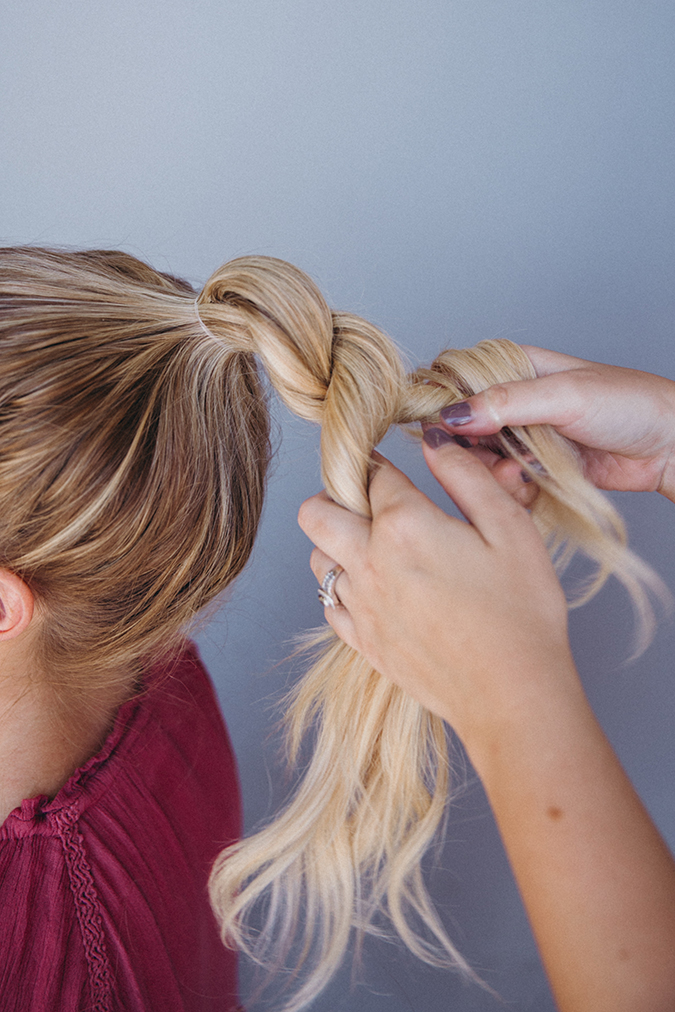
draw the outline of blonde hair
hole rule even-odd
[[[298,761],[303,740],[313,736],[313,756],[290,803],[266,828],[225,850],[214,865],[210,885],[212,903],[221,923],[223,938],[263,965],[279,971],[291,952],[296,965],[291,980],[304,965],[306,976],[283,1007],[290,1012],[308,1005],[328,982],[347,952],[351,932],[383,934],[382,918],[387,916],[410,951],[429,964],[454,968],[482,983],[450,940],[428,896],[419,865],[441,824],[448,799],[450,765],[444,723],[371,668],[361,656],[326,630],[312,640],[320,656],[285,701],[290,762]],[[329,313],[315,288],[311,294],[323,311],[312,339],[332,349],[331,369],[323,374],[308,411],[299,380],[292,391],[272,379],[293,412],[322,422],[322,467],[325,486],[333,499],[368,517],[367,481],[373,465],[371,451],[392,425],[437,420],[440,409],[499,382],[536,377],[532,364],[520,347],[505,339],[483,341],[473,349],[444,351],[428,369],[404,378],[394,346],[382,333],[355,317]],[[517,460],[540,487],[531,513],[560,573],[579,549],[596,565],[595,572],[570,603],[572,607],[589,600],[612,574],[624,584],[637,611],[639,652],[651,639],[654,622],[649,593],[666,602],[669,593],[657,575],[628,549],[624,524],[609,500],[584,478],[577,449],[548,425],[503,430],[491,443],[496,450]],[[262,927],[247,929],[247,919],[263,896]]]
[[[158,273],[127,254],[105,251],[69,252],[19,247],[0,251],[0,563],[25,578],[47,618],[41,628],[39,665],[52,683],[67,691],[85,694],[93,681],[105,682],[139,671],[146,658],[176,651],[194,615],[230,583],[247,561],[259,521],[269,449],[267,409],[253,356],[206,335],[197,318],[192,289],[182,281]]]
[[[506,340],[484,342],[472,350],[444,352],[430,368],[407,378],[395,345],[380,330],[356,316],[331,312],[317,288],[301,271],[277,259],[247,256],[225,265],[211,277],[196,301],[191,287],[123,253],[104,251],[76,253],[30,248],[0,251],[0,562],[30,583],[46,616],[40,648],[42,666],[49,679],[84,693],[93,679],[111,679],[163,653],[176,652],[194,616],[235,578],[249,557],[260,514],[269,453],[268,418],[256,357],[287,406],[302,417],[321,424],[323,482],[333,499],[367,517],[371,451],[393,425],[436,419],[441,408],[493,383],[535,375],[525,353]],[[312,1000],[338,968],[353,931],[379,933],[385,912],[406,945],[424,961],[470,970],[448,937],[426,893],[419,864],[442,819],[448,794],[449,768],[444,725],[329,633],[315,664],[295,689],[288,705],[290,757],[296,759],[306,734],[315,735],[313,757],[291,803],[267,828],[223,852],[213,869],[210,895],[226,941],[277,969],[294,946],[306,973],[285,1007],[296,1010]],[[579,547],[598,565],[596,577],[581,596],[587,600],[612,572],[627,586],[648,636],[651,622],[647,588],[660,592],[658,578],[626,548],[625,530],[612,506],[582,475],[575,448],[547,426],[501,432],[501,451],[518,459],[541,487],[532,514],[561,568]],[[247,930],[246,917],[262,897],[267,897],[260,931]]]

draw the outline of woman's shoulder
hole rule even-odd
[[[159,995],[166,1009],[193,1009],[193,995],[214,993],[213,1008],[234,1007],[235,959],[222,948],[207,898],[207,877],[217,853],[240,835],[241,811],[235,760],[210,680],[192,644],[178,657],[156,664],[144,674],[142,691],[122,705],[102,749],[77,770],[54,798],[40,797],[27,800],[11,813],[0,833],[0,904],[5,912],[0,920],[0,986],[12,1010],[79,1008],[95,994],[101,1008],[142,1009],[153,1006]]]
[[[52,800],[44,796],[27,799],[12,812],[0,830],[0,840],[31,835],[52,836],[61,820],[94,819],[101,810],[147,816],[153,806],[171,807],[177,820],[189,815],[194,819],[196,810],[225,804],[232,814],[239,811],[239,791],[235,757],[213,686],[194,644],[188,641],[181,653],[154,663],[144,673],[140,690],[120,707],[112,727],[101,748],[74,772]],[[239,830],[238,822],[233,828],[235,837]]]
[[[231,810],[235,795],[239,798],[238,777],[233,749],[212,682],[193,643],[188,642],[180,656],[173,660],[156,665],[148,674],[137,714],[133,752],[146,790],[154,790],[165,798],[170,795],[172,804],[189,810],[199,806],[226,805]]]

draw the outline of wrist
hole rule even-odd
[[[538,763],[542,749],[569,748],[575,739],[584,735],[594,718],[571,656],[554,659],[530,671],[519,671],[516,677],[500,679],[503,689],[500,696],[483,705],[478,701],[463,721],[455,727],[478,774],[485,783],[494,777],[499,778],[518,755],[518,761]]]
[[[469,754],[482,780],[509,858],[560,1010],[604,1009],[614,1012],[666,1010],[675,980],[673,899],[675,895],[675,865],[639,800],[592,711],[579,681],[564,674],[555,680],[552,691],[532,691],[501,723],[493,722],[488,733],[467,742]]]

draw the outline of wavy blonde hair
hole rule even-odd
[[[211,898],[226,940],[269,969],[279,970],[293,953],[293,981],[302,967],[305,975],[283,1008],[294,1012],[313,1001],[344,959],[352,932],[382,934],[382,916],[387,917],[410,950],[427,963],[455,968],[478,980],[449,938],[429,898],[420,872],[421,859],[438,831],[446,806],[449,787],[449,759],[444,723],[377,672],[361,656],[327,630],[312,641],[320,656],[285,701],[290,762],[297,762],[304,739],[313,739],[313,756],[290,803],[266,828],[222,852],[210,878]],[[285,403],[297,414],[321,423],[322,477],[332,499],[368,517],[368,478],[373,465],[371,451],[393,425],[437,420],[440,409],[496,383],[535,377],[534,367],[521,348],[506,339],[483,341],[473,349],[444,351],[431,366],[406,378],[395,345],[380,331],[355,316],[330,312],[317,289],[302,276],[286,274],[285,305],[251,272],[260,261],[246,261],[239,284],[251,312],[279,322],[282,334],[258,332],[256,349]],[[531,513],[561,573],[579,549],[595,564],[595,572],[570,605],[588,601],[612,574],[626,586],[638,616],[638,651],[648,643],[654,624],[649,592],[665,600],[669,594],[656,574],[628,549],[624,524],[608,499],[584,478],[577,449],[550,426],[505,429],[491,442],[494,449],[517,460],[540,487]],[[242,298],[228,293],[231,265],[212,278],[199,301],[203,317],[214,333],[222,337],[222,300],[242,305]],[[262,925],[252,931],[246,922],[263,897]],[[275,263],[278,279],[289,267]]]
[[[528,358],[507,340],[487,341],[468,351],[446,351],[427,369],[406,377],[397,348],[380,330],[356,316],[331,311],[310,278],[276,258],[250,257],[234,260],[213,274],[197,299],[190,286],[121,252],[68,252],[25,247],[0,251],[0,562],[29,582],[46,617],[40,644],[41,666],[51,682],[84,695],[92,681],[108,681],[178,649],[195,615],[231,582],[247,562],[259,520],[269,455],[268,416],[256,362],[260,362],[284,402],[299,416],[321,424],[323,482],[334,500],[367,517],[371,451],[393,425],[435,420],[441,408],[495,383],[535,375]],[[407,946],[424,961],[471,971],[448,937],[425,890],[419,864],[442,820],[450,783],[444,723],[380,675],[329,631],[321,637],[320,655],[287,702],[291,761],[313,734],[313,757],[288,807],[267,828],[221,853],[210,879],[211,898],[227,944],[239,947],[260,962],[278,969],[292,950],[303,975],[285,1007],[297,1011],[315,997],[341,963],[353,931],[379,933],[385,913]],[[608,500],[583,478],[576,449],[548,426],[505,430],[496,438],[502,453],[515,457],[541,487],[532,515],[561,569],[579,548],[597,564],[597,573],[580,598],[586,601],[612,573],[626,585],[640,617],[643,640],[649,636],[652,621],[647,592],[663,590],[655,574],[627,549],[623,524]],[[262,927],[247,929],[247,917],[263,898]]]

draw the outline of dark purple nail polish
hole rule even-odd
[[[471,421],[472,415],[471,406],[466,402],[460,402],[449,406],[443,409],[440,413],[442,419],[447,425],[460,426],[466,424]]]
[[[521,478],[524,483],[530,483],[534,480],[533,479],[525,470],[521,470],[520,474]]]
[[[469,439],[461,435],[456,435],[452,437],[457,444],[464,448],[472,448],[473,445]]]
[[[431,448],[436,449],[450,442],[455,442],[455,437],[451,434],[440,428],[429,428],[424,433],[423,440]]]

